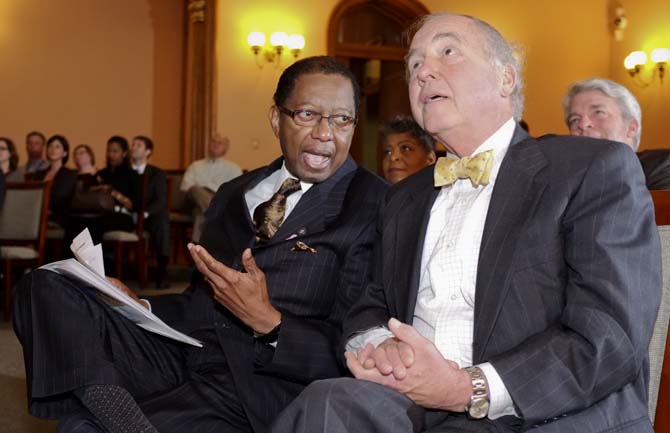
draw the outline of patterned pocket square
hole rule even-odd
[[[316,249],[309,246],[303,242],[299,241],[295,243],[295,244],[291,249],[291,251],[302,251],[306,252],[315,253],[317,252]]]

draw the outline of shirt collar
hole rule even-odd
[[[293,178],[297,179],[298,177],[292,174],[288,169],[286,165],[285,161],[283,161],[282,166],[280,170],[274,190],[277,191],[280,187],[283,182],[288,178]],[[301,188],[302,193],[305,193],[314,183],[303,182],[305,181],[300,180]]]
[[[145,171],[147,163],[143,163],[145,164],[139,165],[132,164],[132,168],[139,174],[143,174]]]
[[[510,118],[496,131],[479,146],[472,154],[473,156],[479,153],[490,150],[494,150],[494,159],[489,178],[489,182],[492,184],[494,183],[505,155],[508,149],[512,139],[516,125],[514,119]]]

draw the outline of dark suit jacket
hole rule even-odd
[[[169,222],[169,216],[167,206],[167,177],[165,171],[153,165],[147,164],[143,175],[139,175],[132,169],[133,191],[131,198],[134,207],[133,211],[139,212],[143,209],[148,215],[146,219],[146,229],[150,232],[152,240],[157,250],[158,254],[165,257],[169,256],[170,250],[170,244],[169,237],[170,233]],[[144,188],[146,184],[146,191]]]
[[[653,190],[657,190],[670,189],[670,149],[653,149],[640,152],[637,154],[645,174],[646,182],[648,189]]]
[[[539,424],[538,432],[585,433],[610,431],[653,432],[647,415],[648,345],[660,300],[661,279],[659,242],[652,206],[639,163],[629,148],[619,143],[575,137],[548,136],[533,139],[518,129],[501,165],[487,215],[479,257],[474,314],[473,363],[491,362],[505,383],[523,423],[520,430]],[[439,190],[432,186],[433,170],[432,166],[392,188],[387,196],[380,227],[383,238],[375,280],[345,323],[345,336],[386,323],[390,315],[411,324],[416,302],[423,242],[430,210]],[[519,422],[512,417],[504,417],[495,421],[511,426]]]
[[[50,219],[62,224],[70,213],[72,200],[76,189],[77,175],[76,171],[67,168],[63,166],[58,171],[54,177],[50,195],[50,203],[49,207],[51,212]],[[34,173],[32,179],[35,180],[43,180],[48,172],[48,168]]]
[[[326,181],[313,185],[302,197],[268,244],[254,245],[255,233],[244,196],[245,192],[281,167],[281,158],[270,165],[242,175],[222,185],[216,194],[207,212],[201,242],[206,249],[226,265],[242,271],[241,254],[245,248],[251,248],[257,264],[265,273],[271,302],[282,314],[282,323],[276,350],[269,346],[255,341],[251,330],[213,299],[210,288],[197,272],[191,287],[176,303],[152,301],[152,307],[157,314],[187,333],[197,334],[198,330],[215,328],[220,345],[232,374],[242,404],[255,431],[263,431],[280,411],[311,381],[340,375],[344,371],[337,359],[337,349],[341,332],[341,321],[345,313],[359,297],[371,278],[371,257],[376,234],[375,226],[378,209],[386,187],[385,182],[360,167],[348,158],[341,168]],[[316,253],[292,249],[298,240],[315,249]]]

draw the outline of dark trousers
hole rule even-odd
[[[341,378],[313,382],[282,413],[273,425],[272,433],[317,433],[321,432],[334,433],[413,433],[417,432],[438,433],[500,433],[508,431],[505,427],[488,419],[478,420],[471,420],[465,414],[425,409],[418,406],[405,396],[381,385],[366,381],[349,378]]]
[[[203,348],[196,348],[153,334],[134,325],[103,302],[95,290],[50,271],[36,270],[19,281],[13,312],[14,329],[23,346],[30,413],[41,418],[65,418],[59,431],[101,431],[73,394],[72,390],[94,384],[107,384],[124,387],[137,400],[142,410],[160,432],[247,432],[251,430],[235,389],[225,358],[213,329],[206,329],[192,335],[205,343]]]

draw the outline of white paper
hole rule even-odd
[[[71,246],[73,253],[77,259],[69,259],[55,262],[45,265],[40,268],[58,273],[78,280],[93,287],[113,300],[109,305],[115,310],[142,328],[160,335],[198,347],[203,347],[201,342],[170,327],[159,318],[132,298],[104,278],[104,265],[101,246],[97,245],[93,246],[89,231],[85,228],[74,240]],[[112,305],[116,302],[120,305]]]

